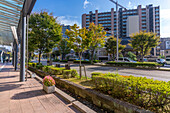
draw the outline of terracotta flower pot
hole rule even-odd
[[[45,93],[51,93],[55,92],[55,85],[51,86],[47,86],[43,85],[43,90],[47,92]]]

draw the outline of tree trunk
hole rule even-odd
[[[93,64],[94,57],[94,53],[95,49],[92,49],[91,60],[91,64]]]
[[[79,68],[80,80],[82,76],[81,65],[81,53],[79,53],[80,61],[80,66]]]
[[[112,55],[112,59],[114,62],[114,52]]]
[[[41,52],[39,52],[39,63],[38,61],[39,65],[41,61]]]
[[[49,53],[49,57],[50,63],[48,64],[52,65],[52,60],[51,53]]]

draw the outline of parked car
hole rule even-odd
[[[170,57],[166,57],[166,64],[170,65]]]
[[[159,59],[161,58],[157,59],[156,58],[156,62],[160,64],[165,64],[166,62],[166,60],[164,59]]]
[[[134,61],[127,57],[119,57],[118,61],[121,62],[137,62],[135,61]]]

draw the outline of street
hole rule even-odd
[[[116,67],[104,66],[88,65],[85,65],[86,71],[88,77],[91,77],[91,73],[94,72],[111,73],[120,73],[118,74],[127,76],[131,75],[139,77],[143,77],[152,78],[156,80],[169,81],[170,81],[170,71],[153,70],[145,69],[140,69],[126,68],[118,67],[120,68]],[[79,73],[79,64],[71,64],[71,69],[76,69]],[[43,60],[41,61],[43,65],[46,65],[47,64],[46,60]],[[58,63],[63,67],[66,64],[64,63]],[[53,62],[53,66],[54,65],[59,62]],[[84,70],[82,67],[82,72],[84,76]],[[38,61],[34,61],[32,62],[36,62]],[[170,67],[166,67],[167,69]]]

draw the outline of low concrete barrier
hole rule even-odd
[[[91,102],[97,106],[107,110],[111,112],[118,113],[152,113],[151,111],[143,109],[138,106],[122,101],[121,100],[115,99],[110,96],[106,95],[102,93],[100,93],[92,89],[86,88],[84,87],[69,81],[68,81],[64,79],[59,78],[55,76],[54,78],[56,82],[56,85],[58,85],[65,88],[71,92]],[[48,74],[43,72],[43,71],[35,69],[36,68],[31,68],[33,72],[34,72],[40,76],[48,75]]]

